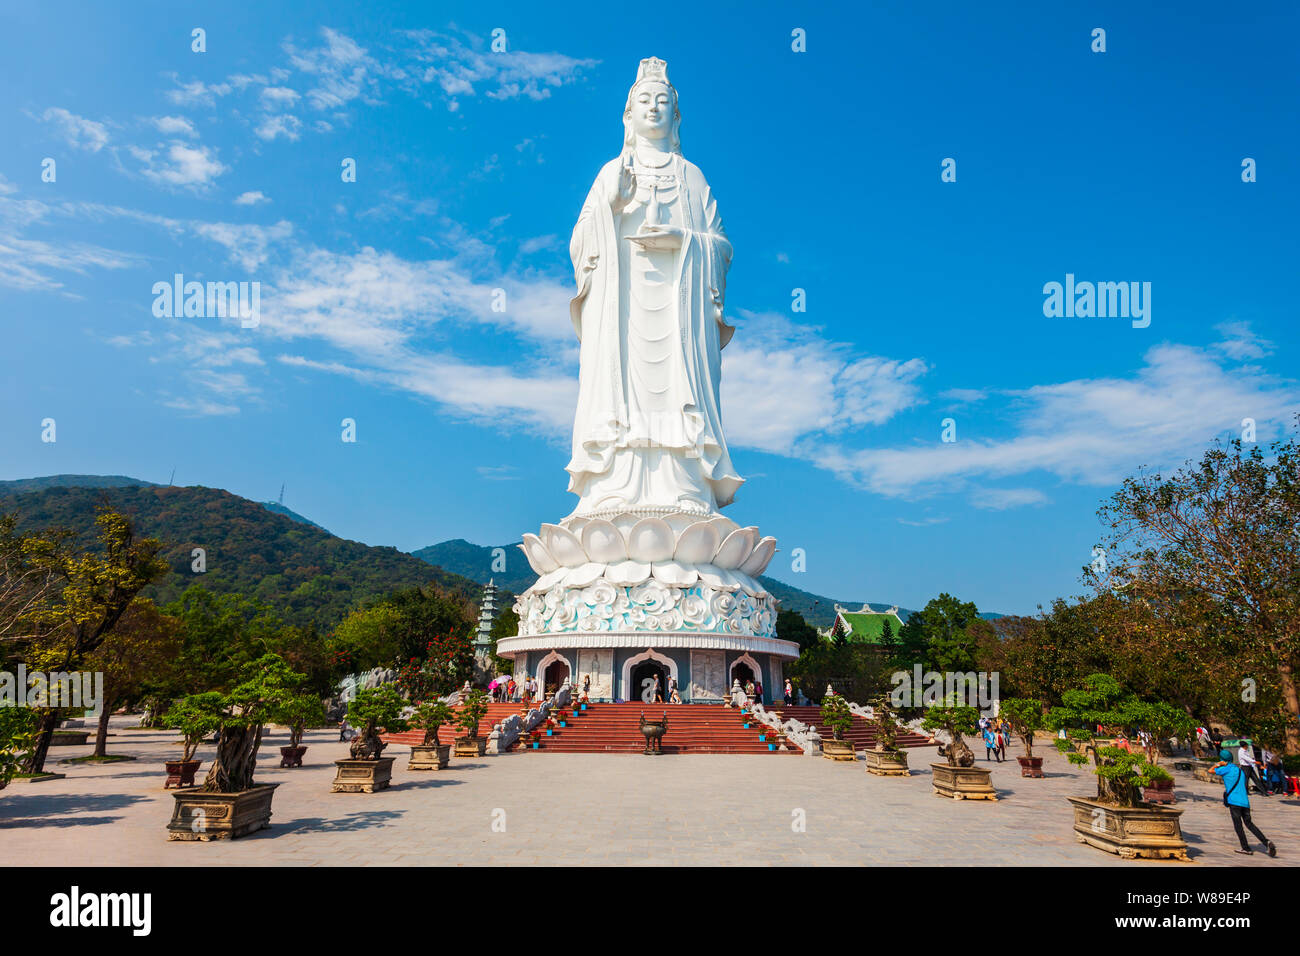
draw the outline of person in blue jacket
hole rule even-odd
[[[997,756],[997,762],[1002,762],[1001,754],[998,751],[996,739],[992,730],[986,726],[983,731],[982,735],[986,748],[986,761],[990,760],[992,756]]]
[[[1214,765],[1213,769],[1216,774],[1223,778],[1224,788],[1224,804],[1229,808],[1234,828],[1241,844],[1241,848],[1235,852],[1246,855],[1254,855],[1248,844],[1243,827],[1248,828],[1263,844],[1271,857],[1275,857],[1277,852],[1276,847],[1252,822],[1247,789],[1247,779],[1241,768],[1232,759],[1232,754],[1226,750],[1220,750],[1220,761]]]

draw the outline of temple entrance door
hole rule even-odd
[[[744,689],[748,681],[753,681],[757,684],[757,677],[748,664],[742,661],[734,664],[731,672],[733,681],[738,680],[741,688]]]
[[[543,689],[546,697],[552,696],[569,676],[569,667],[561,660],[555,660],[548,665],[543,676]]]
[[[659,677],[659,695],[665,702],[667,698],[668,672],[664,665],[654,660],[647,660],[637,664],[631,669],[630,678],[629,700],[647,703],[655,703],[654,678]]]

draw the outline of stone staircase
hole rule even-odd
[[[832,732],[821,722],[819,706],[800,706],[775,704],[767,708],[780,714],[782,721],[796,719],[804,723],[813,725],[823,738],[830,737]],[[852,725],[845,736],[854,743],[855,750],[859,751],[874,748],[876,741],[876,725],[855,714]],[[930,741],[923,735],[910,732],[899,733],[897,744],[902,747],[913,747],[926,746]]]

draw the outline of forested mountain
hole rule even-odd
[[[102,502],[130,516],[139,535],[162,538],[171,573],[145,593],[164,604],[195,582],[215,592],[239,592],[278,608],[286,621],[330,630],[352,608],[366,600],[388,594],[396,588],[432,583],[476,601],[482,589],[474,582],[391,547],[374,547],[337,537],[321,529],[271,512],[264,505],[221,490],[198,486],[176,487],[151,485],[80,487],[55,486],[16,493],[0,485],[0,513],[17,513],[21,531],[63,526],[85,541],[92,540],[96,507]],[[203,548],[207,571],[195,573],[193,550]],[[54,478],[28,480],[53,482]]]

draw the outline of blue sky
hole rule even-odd
[[[568,236],[595,171],[620,150],[622,106],[640,57],[662,56],[681,97],[683,152],[708,176],[736,250],[726,308],[738,332],[724,354],[723,413],[735,464],[748,481],[727,514],[780,539],[769,573],[818,593],[919,607],[941,590],[1011,613],[1072,592],[1100,534],[1094,509],[1137,466],[1176,464],[1253,417],[1261,442],[1280,435],[1300,406],[1296,379],[1300,128],[1294,4],[1192,5],[1142,12],[1123,4],[875,4],[809,13],[796,4],[707,5],[655,14],[650,6],[394,4],[15,5],[0,40],[8,92],[0,109],[1,479],[65,472],[123,474],[275,498],[343,536],[409,550],[452,537],[499,544],[568,514],[576,500],[564,491],[578,358],[569,318]],[[155,318],[152,286],[180,271],[188,280],[261,282],[260,326],[213,318]],[[1151,282],[1151,320],[1044,317],[1042,286],[1070,273],[1080,280]],[[939,181],[943,158],[957,160],[957,182]],[[357,442],[340,441],[342,418],[357,421]],[[956,419],[957,442],[940,442],[943,418]],[[357,160],[356,183],[340,181],[344,157]],[[807,552],[807,572],[790,571],[792,548]],[[1257,161],[1258,182],[1242,183],[1243,158]],[[806,289],[807,312],[791,312],[792,289]],[[57,442],[41,442],[42,419],[56,419]],[[192,28],[206,29],[206,53],[191,51]],[[793,29],[806,30],[807,52],[791,51]],[[490,310],[495,288],[507,290],[505,313]],[[1106,53],[1091,52],[1096,27],[1106,29]],[[489,49],[494,29],[505,30],[506,53]],[[55,182],[41,181],[44,159],[55,159]]]

